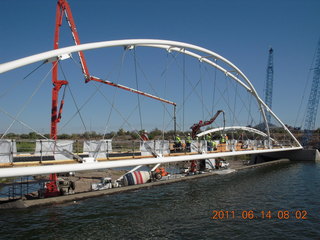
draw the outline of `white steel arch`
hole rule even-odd
[[[228,131],[241,130],[254,133],[262,136],[267,138],[269,136],[263,132],[256,129],[250,127],[238,126],[231,126],[229,127],[222,127],[210,129],[202,132],[198,134],[197,133],[197,137],[201,137],[210,133],[212,133],[222,131]],[[270,140],[275,141],[274,139],[270,138]]]
[[[266,118],[265,109],[271,114],[295,141],[300,148],[303,148],[298,141],[288,129],[285,125],[260,98],[253,85],[241,70],[228,60],[216,53],[207,49],[194,45],[186,43],[174,41],[153,39],[128,39],[124,40],[120,40],[97,42],[78,45],[58,49],[49,51],[23,58],[6,63],[0,64],[0,74],[35,62],[44,61],[48,62],[52,60],[64,59],[66,55],[70,55],[71,53],[76,52],[94,49],[103,48],[122,46],[137,47],[137,46],[146,47],[162,48],[168,51],[175,51],[183,53],[198,59],[200,61],[205,62],[225,73],[225,75],[230,77],[252,94],[256,100],[260,108],[261,113],[264,120],[267,131],[268,138],[270,138],[269,126]],[[228,70],[222,66],[217,64],[215,60],[219,60],[233,69],[232,70]],[[242,81],[239,76],[243,79]]]

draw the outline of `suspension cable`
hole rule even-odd
[[[87,132],[87,128],[82,116],[81,111],[77,103],[73,93],[70,86],[68,84],[68,89],[70,93],[72,99],[75,105],[77,112],[75,112],[79,114],[79,116],[80,120],[83,126],[85,131]],[[94,96],[93,94],[92,97]]]
[[[136,54],[136,61],[137,67],[142,74],[144,78],[148,83],[152,91],[155,95],[159,95],[159,94],[148,79],[147,75],[141,66],[138,56]],[[163,106],[165,111],[168,113],[171,118],[174,117],[174,113],[173,115],[168,109],[167,106],[168,105],[161,101],[162,106]],[[171,60],[167,65],[163,71],[162,70],[161,77],[163,77],[168,70],[170,65],[175,61]],[[167,53],[167,57],[168,55],[170,53]],[[172,123],[172,122],[173,121],[169,122]],[[174,107],[175,109],[175,104]]]
[[[92,93],[80,107],[77,107],[77,110],[71,117],[61,128],[61,130],[69,124],[74,118],[77,114],[80,114],[80,112],[89,102],[97,93],[98,91],[98,89],[94,89],[96,90],[92,92]],[[86,131],[87,131],[85,125],[84,126]],[[101,85],[100,86],[101,88]]]
[[[126,54],[128,51],[129,50],[125,49],[122,54],[120,67],[118,73],[117,80],[117,84],[118,82],[119,84],[124,62],[124,61]],[[110,112],[109,112],[107,120],[105,126],[103,137],[104,140],[105,138],[105,137],[107,133],[107,129],[108,129],[111,118],[112,112],[113,112],[113,108],[110,108]],[[113,106],[115,102],[116,94],[117,94],[119,90],[117,87],[113,93],[112,106]]]
[[[198,92],[197,90],[196,92],[196,88],[200,82],[199,80],[196,84],[197,85],[193,85],[191,81],[190,80],[187,75],[185,77],[188,82],[192,88],[191,88],[190,92],[185,98],[184,102],[188,100],[188,98],[193,94],[191,93],[195,93],[199,100],[201,101],[201,97],[199,93]],[[183,67],[181,67],[181,66],[174,55],[171,54],[171,56],[175,58],[175,61],[177,65],[180,69],[182,71],[183,71]],[[206,105],[205,104],[205,108],[206,112],[210,114],[210,110],[208,109]],[[179,107],[178,112],[180,112],[181,107],[180,109]]]
[[[0,111],[12,119],[24,126],[29,129],[33,132],[37,133],[37,134],[45,139],[49,139],[46,137],[42,134],[28,125],[22,121],[18,119],[14,118],[16,117],[12,115],[8,112],[1,108],[0,107]],[[2,138],[6,135],[4,133],[3,135],[0,139],[4,139]]]
[[[46,63],[48,62],[44,61],[43,62],[28,74],[22,79],[24,80],[34,73],[35,72]]]
[[[125,124],[128,124],[129,127],[130,128],[134,131],[133,132],[137,134],[142,141],[142,138],[138,130],[137,130],[131,125],[127,123],[129,123],[129,120],[133,114],[137,109],[138,108],[138,104],[133,108],[132,109],[132,110],[127,117],[120,126],[119,129],[123,128]],[[111,141],[116,135],[117,137],[117,132],[112,136]]]
[[[138,79],[137,67],[136,54],[136,48],[133,49],[134,61],[135,76],[136,88],[138,90],[139,90]],[[140,130],[144,129],[143,128],[142,119],[141,109],[140,96],[138,93],[137,95],[139,110],[138,108],[139,112],[140,124]]]
[[[203,92],[203,88],[202,73],[202,64],[199,60],[198,66],[199,64],[200,74],[200,80],[199,78],[200,84],[201,97],[202,113],[202,119],[205,119],[204,108],[204,103],[203,96],[204,96]]]
[[[4,97],[6,95],[13,89],[18,86],[19,82],[20,82],[26,79],[30,76],[46,63],[45,61],[43,62],[28,74],[24,77],[20,79],[18,79],[15,81],[13,83],[7,90],[0,95],[0,98]]]
[[[183,90],[182,103],[182,107],[183,111],[182,109],[183,114],[182,112],[183,117],[182,124],[182,130],[184,133],[185,121],[185,100],[186,102],[185,97],[185,74],[186,76],[185,71],[185,54],[183,54],[183,68],[182,72],[183,76]]]
[[[113,105],[112,104],[102,91],[100,89],[95,82],[93,82],[94,86],[98,89],[97,90],[104,98],[110,105],[119,115],[127,124],[128,126],[132,128],[133,131],[137,133],[137,136],[138,134],[141,140],[142,140],[141,136],[140,135],[136,129],[127,121],[129,120],[125,118],[117,108]]]
[[[42,85],[44,82],[44,81],[48,76],[51,72],[53,68],[52,66],[51,68],[47,73],[40,81],[31,95],[27,100],[28,101],[25,101],[20,110],[16,115],[11,123],[7,129],[1,137],[2,140],[5,135],[6,135],[13,125],[16,122],[20,115],[25,109],[29,104]]]
[[[162,116],[163,114],[162,129],[162,140],[164,140],[165,121],[166,109],[165,110],[166,106],[166,105],[163,104],[163,112]],[[168,51],[166,54],[166,66],[162,73],[161,72],[161,77],[165,76],[167,72],[168,66],[168,58],[169,60]],[[164,80],[164,95],[166,98],[167,86],[167,77],[165,77]],[[174,107],[175,109],[175,106]]]
[[[237,98],[236,99],[237,96],[238,84],[236,84],[235,89],[234,99],[234,103],[233,114],[232,125],[234,125],[235,121],[236,110],[236,106],[237,100],[236,102]]]
[[[215,72],[214,70],[213,86],[212,99],[212,111],[211,113],[213,116],[215,103],[216,87],[216,84],[217,80],[216,82],[217,74],[217,68],[214,68]],[[214,60],[217,65],[217,59],[214,59]],[[205,68],[206,70],[208,69],[206,68]]]

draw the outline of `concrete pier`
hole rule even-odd
[[[257,154],[253,155],[252,154],[250,163],[253,164],[260,163],[268,161],[277,159],[282,158],[290,159],[292,161],[320,161],[320,154],[318,150],[316,149],[310,149],[312,150],[307,149],[303,149],[301,150],[286,151],[280,152],[271,153]]]

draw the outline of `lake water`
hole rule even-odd
[[[130,192],[89,199],[70,204],[13,210],[1,210],[0,223],[0,239],[7,239],[320,239],[320,163],[305,162],[285,163],[272,166],[245,170],[226,175],[212,176]]]

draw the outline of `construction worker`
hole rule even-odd
[[[212,139],[212,145],[213,151],[217,150],[217,145],[216,141],[213,141]]]
[[[193,173],[194,174],[197,170],[197,161],[196,160],[192,160],[191,163],[190,170],[189,168],[189,173]]]
[[[220,143],[226,143],[226,141],[225,134],[222,134],[221,136]]]
[[[176,134],[175,141],[175,147],[176,151],[180,151],[181,149],[181,139],[178,134],[177,136]]]
[[[186,150],[189,152],[191,152],[191,140],[192,140],[189,132],[186,139]]]
[[[205,140],[206,138],[207,144],[207,151],[212,151],[212,144],[211,135],[209,134],[207,134]]]

